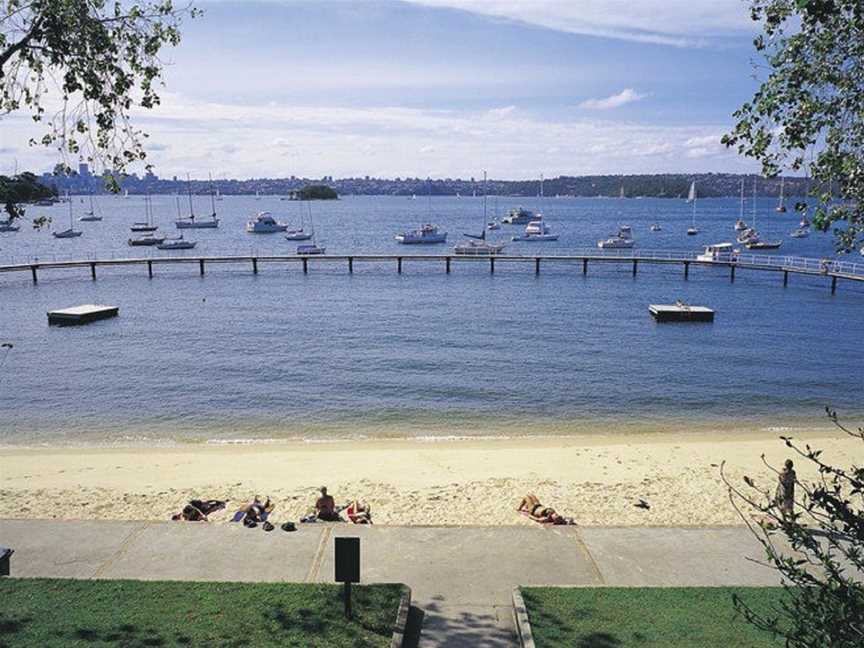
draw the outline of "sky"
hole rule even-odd
[[[759,168],[718,143],[732,124],[732,112],[754,92],[752,37],[756,31],[743,0],[199,0],[204,15],[184,24],[182,44],[167,52],[162,105],[155,110],[135,112],[136,124],[148,133],[148,156],[159,176],[227,177],[346,176],[466,178],[487,172],[493,178],[514,179],[605,173],[750,172]],[[0,116],[0,174],[19,169],[47,170],[57,161],[55,152],[27,146],[28,139],[41,133],[24,114]]]

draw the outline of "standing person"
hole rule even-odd
[[[794,511],[795,487],[797,477],[794,468],[794,464],[790,458],[785,461],[784,469],[779,473],[777,491],[775,499],[780,508],[781,513],[784,520],[792,518]]]
[[[328,494],[326,486],[322,486],[320,489],[321,496],[316,500],[315,507],[316,515],[319,520],[326,521],[342,521],[336,510],[334,498]]]

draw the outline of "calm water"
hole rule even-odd
[[[158,267],[151,281],[142,267],[102,269],[95,283],[84,269],[43,272],[37,287],[23,274],[0,275],[0,340],[15,344],[0,372],[0,443],[123,443],[299,437],[571,434],[620,428],[631,430],[681,428],[725,430],[822,424],[821,409],[829,403],[856,417],[864,414],[861,341],[864,287],[843,282],[833,297],[824,278],[791,277],[786,290],[775,274],[740,271],[733,286],[726,271],[693,267],[686,283],[679,267],[645,266],[634,280],[628,266],[591,267],[587,278],[574,266],[547,264],[538,278],[530,266],[499,264],[493,277],[485,265],[455,265],[451,276],[431,264],[407,264],[401,277],[390,264],[357,264],[351,277],[342,266],[316,266],[305,277],[298,266],[263,265],[257,277],[246,267],[210,267],[202,279],[194,266]],[[700,244],[731,240],[738,200],[703,200],[698,207],[699,237],[685,237],[691,208],[677,200],[549,199],[545,209],[547,221],[562,236],[557,243],[512,243],[511,253],[562,253],[593,246],[620,222],[632,224],[639,249],[691,250]],[[450,246],[405,249],[392,240],[393,234],[427,220],[426,198],[348,197],[339,202],[313,204],[316,228],[329,252],[442,252]],[[55,240],[45,231],[0,235],[0,259],[128,255],[128,224],[143,217],[143,199],[111,197],[96,202],[104,222],[75,224],[86,233],[76,240]],[[277,235],[246,235],[242,226],[252,212],[265,209],[295,225],[301,205],[272,198],[227,198],[218,204],[222,228],[185,232],[200,244],[193,253],[290,252],[296,246]],[[768,199],[759,202],[759,227],[763,234],[786,238],[782,253],[819,257],[833,255],[830,236],[788,239],[798,216],[776,214]],[[461,232],[480,230],[482,199],[434,198],[431,219],[449,231],[453,243]],[[714,325],[656,325],[647,314],[647,304],[680,299],[716,308]],[[120,305],[121,317],[78,328],[47,327],[45,310],[89,302]],[[173,236],[174,198],[155,197],[157,220]],[[68,227],[65,205],[29,211],[52,216],[60,228]],[[499,213],[513,206],[537,207],[533,199],[499,199]],[[494,235],[507,239],[522,228],[506,227]],[[131,254],[170,255],[137,247]],[[209,201],[200,198],[195,212],[206,213]],[[649,233],[651,222],[660,222],[664,232]]]

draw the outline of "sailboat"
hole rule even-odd
[[[395,235],[395,240],[402,244],[434,244],[445,243],[448,235],[446,231],[440,231],[437,225],[431,223],[431,177],[428,181],[427,214],[427,222],[418,229],[402,232]]]
[[[779,199],[779,203],[776,208],[776,212],[785,213],[787,210],[784,203],[784,179],[785,178],[781,177],[781,182]]]
[[[687,229],[687,235],[690,236],[699,234],[699,230],[696,226],[696,222],[695,220],[696,214],[697,192],[695,179],[691,184],[688,196],[688,202],[692,203],[692,222],[691,227]]]
[[[285,235],[285,239],[293,241],[304,241],[312,238],[312,233],[304,229],[304,202],[298,202],[300,213],[300,229],[288,230]],[[311,205],[309,205],[310,219],[311,221]]]
[[[79,222],[93,222],[102,220],[102,216],[96,215],[95,212],[92,193],[89,195],[90,209],[84,216],[79,217]]]
[[[752,229],[743,233],[748,235],[743,241],[739,239],[748,249],[761,250],[765,250],[778,249],[782,244],[782,240],[772,241],[763,241],[758,233],[756,219],[756,180],[754,177],[753,186],[753,194],[752,207],[753,225]]]
[[[59,238],[61,239],[78,237],[82,235],[82,232],[74,230],[73,223],[72,204],[70,201],[69,206],[69,213],[70,225],[69,229],[58,232],[52,232],[52,234],[55,238]]]
[[[217,201],[221,201],[224,199],[223,198],[220,192],[220,190],[217,186],[216,191],[215,200]]]
[[[622,184],[620,187],[619,198],[622,199],[626,198],[626,196],[624,188],[623,183]]]
[[[740,194],[740,206],[739,217],[736,221],[734,227],[734,231],[743,231],[748,229],[746,222],[743,220],[745,200],[744,193],[744,182],[743,177],[741,181]]]
[[[153,232],[157,230],[158,226],[153,224],[152,219],[152,207],[150,195],[146,195],[144,200],[145,208],[145,221],[134,222],[130,227],[131,232]]]
[[[124,196],[123,194],[124,199],[128,199],[129,197],[129,192],[127,188],[125,191],[124,189]]]
[[[314,223],[312,218],[311,201],[307,201],[307,206],[310,225],[310,233],[309,237],[312,241],[312,244],[298,245],[296,253],[299,255],[323,255],[326,251],[326,247],[319,247],[316,242],[315,236]]]
[[[185,240],[181,233],[178,237],[165,239],[161,242],[156,244],[157,249],[164,250],[172,250],[193,249],[198,242]]]
[[[484,171],[484,191],[483,220],[481,226],[481,235],[478,237],[470,237],[480,240],[469,240],[459,244],[454,247],[454,253],[458,255],[477,256],[492,256],[497,254],[504,248],[504,244],[490,244],[485,239],[486,235],[487,211],[487,195],[486,191],[487,179],[486,171]]]
[[[211,188],[211,203],[213,211],[209,220],[196,220],[193,209],[191,186],[191,181],[187,173],[187,180],[190,214],[188,218],[178,218],[175,224],[178,229],[201,228],[218,228],[219,224],[219,220],[216,216],[215,204],[213,202],[212,185]]]

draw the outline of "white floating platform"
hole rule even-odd
[[[64,309],[51,311],[47,312],[49,325],[76,325],[85,324],[93,321],[110,318],[117,316],[120,308],[106,305],[87,304]]]
[[[715,313],[712,309],[702,306],[692,306],[684,304],[650,304],[649,311],[656,321],[661,322],[713,322]]]

